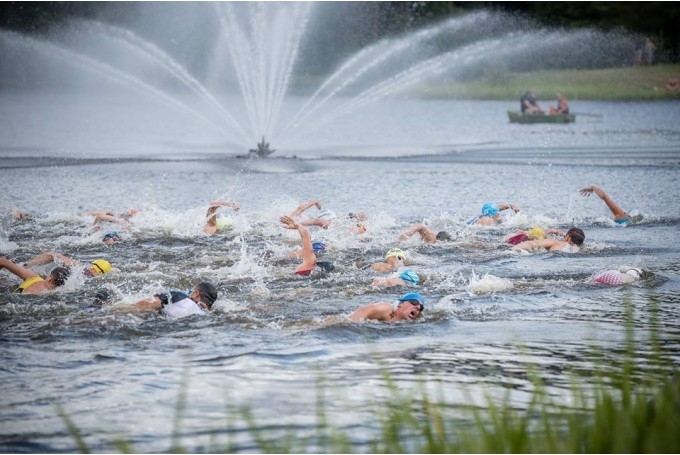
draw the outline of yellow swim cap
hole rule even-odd
[[[227,230],[232,228],[233,226],[231,221],[230,218],[226,217],[218,217],[216,221],[216,225],[218,230]]]
[[[90,263],[94,266],[92,269],[95,273],[97,275],[104,274],[109,272],[113,269],[112,268],[111,264],[107,261],[102,259],[97,259]]]
[[[405,254],[404,251],[398,248],[393,248],[388,251],[385,256],[385,259],[395,256],[401,259],[405,258]]]
[[[529,239],[533,240],[540,239],[544,239],[546,238],[546,234],[544,230],[539,227],[535,227],[529,231],[528,235]]]

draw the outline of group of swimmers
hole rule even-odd
[[[313,240],[310,228],[325,230],[333,226],[337,218],[334,212],[322,208],[319,201],[313,200],[299,206],[291,213],[279,218],[282,228],[298,232],[302,248],[289,253],[288,257],[301,260],[294,271],[295,275],[308,277],[316,271],[333,272],[334,266],[331,262],[318,260],[328,246],[323,240]],[[69,277],[73,268],[80,264],[77,260],[55,253],[44,253],[20,265],[0,255],[0,266],[24,280],[15,291],[26,294],[42,294],[63,285]],[[187,292],[174,291],[157,294],[129,306],[128,311],[157,311],[172,317],[182,317],[210,310],[218,297],[218,290],[211,282],[200,282]],[[535,227],[530,230],[516,232],[505,240],[516,251],[560,251],[574,254],[585,241],[585,232],[574,226],[565,233],[558,230]],[[417,292],[409,292],[399,297],[396,308],[391,303],[379,302],[359,308],[348,318],[352,321],[371,320],[389,322],[417,319],[424,310],[425,298]],[[389,277],[376,277],[371,284],[375,287],[414,287],[422,283],[424,277],[412,269],[404,267],[405,252],[396,246],[385,253],[384,260],[371,264],[371,270],[380,274],[394,274]],[[203,231],[210,235],[226,232],[231,226],[231,220],[218,213],[220,208],[227,207],[235,211],[241,209],[237,203],[229,201],[214,201],[209,204]],[[501,222],[500,212],[504,210],[521,211],[517,205],[510,203],[489,203],[483,205],[480,215],[469,220],[468,224],[490,227]],[[591,185],[580,190],[581,195],[588,196],[594,193],[603,200],[611,211],[617,224],[628,224],[639,220],[626,212],[601,188]],[[593,278],[594,282],[609,285],[628,284],[644,276],[641,269],[605,270]],[[416,223],[400,234],[397,240],[404,241],[418,233],[423,242],[431,244],[453,240],[445,230],[435,233],[421,223]],[[94,217],[93,230],[98,231],[105,223],[129,226],[131,218],[138,213],[135,208],[118,215],[105,211],[93,211],[86,214]],[[103,259],[97,259],[81,268],[84,277],[94,277],[112,271],[111,263]],[[365,234],[367,216],[363,211],[348,214],[351,232],[360,235]],[[60,264],[44,278],[30,268],[50,262]],[[108,231],[100,238],[105,244],[111,245],[123,241],[117,231]],[[28,214],[14,209],[11,216],[22,221],[32,219]],[[314,217],[300,218],[310,207],[316,207],[320,213]]]

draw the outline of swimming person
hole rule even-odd
[[[606,270],[598,273],[589,280],[591,282],[612,286],[616,286],[633,283],[641,279],[646,274],[640,268],[628,268],[624,271],[614,269]]]
[[[467,224],[476,224],[484,226],[491,226],[499,223],[502,221],[500,217],[500,212],[504,210],[511,209],[516,213],[517,213],[521,210],[517,205],[509,203],[502,203],[498,204],[487,202],[482,207],[480,215],[467,221]]]
[[[583,230],[574,227],[568,230],[563,240],[552,239],[544,238],[546,239],[530,240],[526,241],[513,246],[512,250],[517,252],[528,251],[561,251],[569,253],[574,253],[579,251],[581,245],[583,244],[585,237]]]
[[[404,265],[404,261],[406,256],[405,252],[399,248],[393,248],[388,250],[384,257],[385,260],[382,262],[378,262],[371,265],[371,269],[377,272],[384,273],[395,272]]]
[[[223,232],[231,228],[231,221],[225,217],[218,217],[217,212],[220,207],[229,207],[236,211],[240,210],[239,204],[231,201],[212,201],[209,206],[206,213],[206,223],[204,227],[204,232],[210,235]]]
[[[39,255],[26,262],[25,266],[30,267],[42,265],[52,262],[58,262],[67,267],[74,267],[79,265],[81,261],[53,252],[47,252]],[[111,264],[107,261],[103,259],[96,259],[83,268],[83,274],[89,278],[108,273],[112,270]]]
[[[130,311],[138,312],[151,311],[159,311],[161,314],[175,318],[180,318],[192,315],[203,315],[206,311],[211,309],[218,296],[218,292],[213,284],[206,282],[200,282],[187,293],[177,291],[155,294],[154,296],[138,302],[125,310]]]
[[[138,213],[137,209],[133,208],[116,215],[109,211],[98,210],[85,212],[86,215],[94,216],[93,227],[94,232],[99,229],[104,222],[119,224],[128,227],[130,226],[130,219]]]
[[[378,277],[374,278],[372,282],[372,287],[383,287],[406,286],[418,286],[423,281],[423,277],[412,269],[406,269],[397,276],[388,278]]]
[[[639,216],[632,217],[625,211],[603,190],[595,185],[591,185],[591,186],[581,189],[580,194],[585,197],[589,197],[593,192],[603,200],[614,216],[614,221],[618,224],[624,225],[638,221],[642,218]]]
[[[448,241],[452,240],[451,235],[444,231],[440,231],[436,234],[422,223],[415,223],[399,235],[399,240],[403,241],[408,239],[417,233],[418,233],[422,241],[429,244],[434,244],[438,241]]]
[[[334,266],[330,262],[322,261],[317,261],[317,257],[314,251],[314,247],[312,242],[311,235],[308,228],[301,223],[296,222],[292,217],[284,215],[279,218],[284,228],[292,230],[297,230],[300,235],[302,243],[301,257],[302,263],[298,266],[294,272],[297,275],[304,276],[308,276],[318,267],[325,271],[330,271],[334,270]]]
[[[424,299],[419,293],[407,293],[400,298],[396,309],[390,303],[382,302],[367,305],[356,310],[349,318],[352,322],[357,322],[369,320],[392,323],[400,321],[412,321],[420,317],[424,309]]]
[[[122,242],[122,239],[118,233],[118,232],[114,231],[110,231],[106,233],[105,233],[102,238],[102,242],[107,245],[110,246],[114,244]]]
[[[52,290],[64,284],[70,275],[70,268],[60,266],[53,269],[44,279],[34,271],[28,268],[15,263],[3,256],[0,256],[0,267],[5,269],[22,279],[22,283],[14,292],[26,294],[41,294]]]

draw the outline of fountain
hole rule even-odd
[[[6,78],[36,72],[31,77],[40,85],[40,76],[59,66],[76,70],[62,79],[77,85],[83,73],[90,73],[204,124],[251,156],[266,157],[274,153],[265,137],[277,145],[278,150],[297,146],[309,134],[333,127],[339,119],[386,98],[414,89],[429,80],[443,82],[481,76],[485,69],[501,64],[509,70],[528,67],[539,62],[545,66],[558,66],[567,62],[584,66],[592,65],[603,55],[617,55],[628,51],[629,40],[591,30],[569,31],[536,29],[514,18],[483,11],[452,18],[399,36],[384,38],[362,47],[350,55],[334,56],[335,69],[322,77],[323,82],[308,93],[296,109],[288,105],[292,84],[298,86],[312,77],[307,54],[318,56],[321,51],[309,52],[319,40],[313,33],[329,33],[329,26],[318,26],[321,16],[322,3],[253,2],[229,2],[155,5],[141,2],[138,20],[123,25],[89,20],[74,20],[43,38],[0,30],[0,56],[5,64],[0,76]],[[241,98],[237,103],[230,97],[235,93]]]

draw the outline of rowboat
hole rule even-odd
[[[518,111],[508,111],[508,116],[511,123],[531,124],[538,123],[571,123],[575,122],[576,114],[557,114],[553,115],[545,114],[524,114]]]

